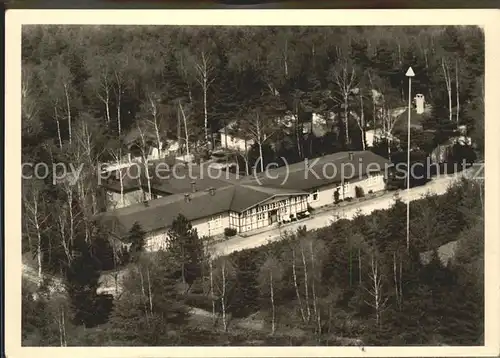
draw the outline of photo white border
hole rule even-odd
[[[5,326],[6,356],[11,357],[144,357],[216,357],[220,356],[249,357],[271,356],[276,357],[351,357],[364,356],[423,357],[496,356],[500,355],[499,340],[500,265],[499,252],[499,192],[498,188],[500,153],[500,107],[499,75],[500,51],[498,44],[500,36],[500,12],[496,10],[411,10],[301,10],[232,10],[7,10],[5,17],[6,60],[5,107],[5,310],[6,315]],[[21,26],[29,24],[62,24],[169,25],[298,25],[310,26],[395,25],[479,25],[485,29],[485,50],[486,64],[485,87],[486,145],[485,154],[488,164],[485,174],[486,181],[485,226],[485,346],[478,347],[352,347],[140,347],[33,348],[21,346],[21,187],[21,42]]]

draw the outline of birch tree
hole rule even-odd
[[[184,109],[184,107],[181,101],[179,99],[178,104],[182,117],[184,130],[184,137],[186,153],[187,158],[189,158],[190,157],[189,140],[188,117],[187,119],[186,113]]]
[[[368,74],[371,87],[376,90],[379,94],[378,98],[372,97],[374,109],[374,117],[380,119],[382,126],[382,135],[387,141],[387,153],[390,160],[391,157],[392,145],[394,128],[398,118],[397,113],[394,113],[396,100],[396,91],[390,87],[386,81],[378,77]]]
[[[455,86],[456,106],[456,118],[457,128],[459,124],[460,104],[460,94],[459,75],[459,63],[458,58],[455,62]]]
[[[26,234],[29,238],[34,235],[36,239],[36,250],[35,248],[38,268],[38,287],[41,287],[44,281],[43,257],[44,251],[43,233],[45,230],[45,224],[50,217],[50,214],[46,211],[45,202],[43,195],[41,183],[38,182],[33,179],[23,183],[23,204],[27,226],[29,230]]]
[[[144,123],[138,122],[137,127],[139,134],[141,143],[140,144],[140,148],[142,160],[142,166],[139,168],[144,168],[147,185],[148,190],[146,195],[145,200],[151,200],[152,196],[151,177],[149,173],[149,160],[148,156],[149,150],[148,152],[149,147],[146,138],[144,127]],[[143,177],[141,172],[139,176]]]
[[[206,50],[202,50],[200,54],[200,59],[195,61],[195,67],[197,75],[197,81],[200,85],[202,89],[203,93],[203,102],[204,122],[204,126],[205,142],[209,144],[208,123],[208,117],[207,98],[209,86],[212,84],[215,79],[214,74],[214,67],[211,60],[210,55]]]
[[[113,86],[115,95],[116,105],[116,114],[118,133],[119,137],[121,137],[122,127],[122,121],[121,117],[122,113],[122,97],[125,92],[126,84],[125,76],[129,67],[129,59],[127,53],[123,53],[118,56],[115,59],[112,70],[115,85]]]
[[[70,146],[72,143],[72,106],[74,90],[73,85],[74,77],[61,55],[50,62],[50,67],[51,65],[55,74],[52,84],[57,103],[61,103],[61,108],[67,121],[68,129],[68,139]]]
[[[22,118],[22,123],[23,133],[34,133],[39,129],[39,125],[36,121],[40,108],[40,104],[38,98],[41,94],[35,83],[35,79],[37,68],[31,64],[23,63],[21,68],[22,72],[21,82]]]
[[[158,157],[161,158],[162,154],[163,147],[162,142],[160,113],[159,110],[160,96],[156,90],[146,91],[146,100],[144,104],[144,109],[149,115],[150,119],[147,120],[151,123],[154,129],[158,151]]]
[[[123,164],[122,159],[123,161],[121,146],[117,151],[113,149],[109,149],[108,151],[111,156],[116,164],[117,168],[117,169],[113,171],[115,172],[119,182],[120,188],[120,201],[121,207],[125,206],[124,185],[124,175],[122,165]]]
[[[277,326],[276,313],[276,299],[277,293],[279,293],[281,281],[283,276],[283,269],[281,264],[277,258],[273,255],[269,254],[266,260],[259,270],[259,286],[262,297],[270,303],[271,311],[271,332],[273,335],[276,331]]]
[[[450,71],[450,67],[448,61],[450,61],[443,56],[441,59],[441,65],[443,72],[444,79],[446,86],[448,97],[448,102],[449,120],[451,123],[452,119],[452,83]]]
[[[91,52],[86,60],[86,66],[91,76],[88,81],[88,85],[95,94],[96,98],[104,105],[105,113],[105,121],[109,128],[111,121],[111,96],[114,89],[115,77],[112,67],[113,59],[104,55],[98,54]]]
[[[380,267],[378,258],[377,258],[375,253],[371,253],[369,279],[367,285],[365,289],[368,293],[370,297],[369,301],[364,302],[375,310],[376,323],[379,328],[381,325],[381,320],[383,312],[386,310],[388,298],[385,297],[384,288],[384,276]]]
[[[348,145],[350,144],[349,130],[349,98],[352,92],[357,86],[358,80],[356,76],[356,71],[352,63],[346,58],[341,58],[333,68],[331,72],[333,80],[336,85],[338,93],[341,99],[344,112],[345,140],[345,144]]]
[[[266,118],[260,110],[256,109],[249,114],[248,120],[243,125],[242,130],[248,132],[250,136],[258,146],[259,152],[259,156],[260,172],[264,172],[263,149],[262,151],[263,144],[271,138],[271,137],[278,129],[276,125],[272,119]]]
[[[297,266],[296,248],[292,246],[291,250],[292,252],[292,273],[294,286],[298,304],[301,315],[302,321],[306,323],[306,317],[302,302],[298,281]]]
[[[51,107],[51,111],[52,117],[56,123],[57,137],[60,150],[63,146],[63,142],[61,130],[61,122],[62,117],[61,98],[60,87],[54,77],[53,72],[54,71],[52,63],[49,61],[45,61],[40,65],[41,69],[41,80],[43,89],[43,93],[49,98],[49,102]]]
[[[227,332],[229,324],[228,311],[230,304],[234,288],[235,270],[232,264],[229,259],[225,257],[218,258],[215,274],[215,282],[216,294],[219,299],[221,307],[222,322],[224,331]]]

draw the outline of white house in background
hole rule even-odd
[[[372,129],[365,131],[366,144],[368,148],[369,148],[373,147],[375,142],[385,139],[389,139],[393,142],[398,142],[399,140],[398,138],[393,135],[389,133],[385,133],[382,129],[378,128],[376,129]]]
[[[228,149],[235,150],[242,152],[246,152],[255,142],[251,139],[246,139],[238,133],[237,129],[237,123],[235,120],[219,130],[220,136],[221,146]]]
[[[125,237],[134,223],[138,222],[147,234],[148,250],[164,248],[167,243],[168,229],[179,213],[189,220],[200,236],[213,236],[223,234],[225,228],[233,228],[239,233],[245,233],[258,229],[292,221],[310,214],[309,210],[333,204],[337,195],[340,200],[356,197],[357,187],[367,194],[385,189],[385,173],[391,164],[388,160],[369,151],[341,152],[297,163],[240,179],[231,177],[223,180],[206,177],[201,177],[193,181],[172,178],[162,181],[153,181],[154,193],[161,197],[100,214],[98,217],[116,237]],[[132,193],[134,182],[126,186]]]
[[[385,176],[387,168],[392,165],[390,161],[369,151],[358,151],[356,152],[341,152],[328,155],[318,158],[312,159],[275,169],[269,169],[265,175],[258,175],[249,179],[250,183],[256,183],[268,187],[301,190],[309,193],[308,204],[311,208],[317,208],[334,203],[335,192],[338,192],[339,200],[356,197],[356,187],[360,187],[364,193],[377,192],[385,189]]]
[[[406,106],[392,109],[389,114],[392,117],[393,127],[391,132],[385,131],[379,127],[370,129],[365,132],[366,142],[368,148],[372,147],[376,141],[384,139],[389,139],[394,142],[399,142],[399,139],[393,135],[397,131],[401,131],[405,132],[407,130],[408,120],[408,107]],[[431,112],[431,107],[426,105],[424,95],[420,94],[417,94],[414,99],[415,108],[412,107],[410,121],[410,128],[421,129],[426,116]]]

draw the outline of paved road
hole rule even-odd
[[[319,213],[307,219],[305,219],[274,229],[243,238],[238,237],[214,244],[213,251],[214,255],[226,255],[236,251],[258,247],[279,239],[284,231],[296,231],[299,226],[306,225],[308,230],[321,228],[330,225],[331,222],[339,218],[352,219],[358,211],[365,215],[379,209],[387,209],[393,204],[395,192],[389,192],[382,196],[368,200],[359,202],[342,208],[337,208],[327,211]],[[439,195],[444,194],[449,186],[453,181],[458,180],[458,175],[452,175],[448,176],[442,176],[433,180],[425,185],[412,188],[408,191],[404,190],[399,191],[400,198],[405,202],[419,199],[428,192]]]
[[[356,203],[343,208],[339,208],[319,213],[307,219],[302,220],[284,226],[280,229],[273,229],[250,236],[242,238],[238,237],[222,242],[213,245],[213,253],[216,255],[226,255],[236,251],[258,247],[279,239],[281,235],[284,231],[296,231],[299,226],[306,225],[309,230],[316,229],[330,225],[330,223],[338,218],[352,219],[359,210],[365,215],[377,209],[387,209],[392,205],[394,198],[394,192],[390,192],[380,197]],[[403,190],[399,192],[399,196],[403,201],[419,199],[428,192],[440,195],[444,193],[452,182],[458,179],[459,175],[451,175],[438,177],[423,186],[412,188],[409,191]],[[101,285],[98,292],[114,294],[116,290],[115,284],[111,274],[101,276]],[[23,277],[36,284],[38,281],[37,271],[23,263]],[[57,291],[61,292],[62,286],[60,278],[54,277],[51,291]],[[124,271],[120,271],[119,277],[123,277]],[[469,174],[476,169],[471,169],[466,173]]]

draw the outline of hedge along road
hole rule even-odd
[[[293,223],[245,237],[235,237],[219,243],[215,243],[211,251],[216,256],[221,256],[228,255],[234,252],[259,247],[280,239],[284,232],[294,232],[301,226],[306,226],[308,230],[312,230],[321,228],[330,225],[332,221],[340,219],[353,219],[358,212],[365,216],[376,210],[387,209],[393,205],[395,192],[388,192],[382,196],[355,203],[347,206],[321,212],[306,219],[303,219]],[[428,193],[440,195],[444,194],[452,183],[464,176],[471,177],[471,173],[478,169],[472,167],[461,173],[453,174],[436,178],[422,186],[410,188],[409,190],[401,190],[397,193],[403,202],[418,200]]]

